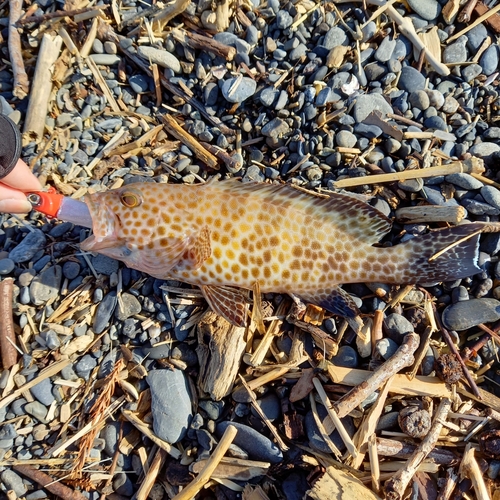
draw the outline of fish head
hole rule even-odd
[[[86,251],[97,252],[124,261],[133,267],[134,256],[139,250],[150,242],[154,234],[157,224],[154,212],[158,212],[154,198],[142,184],[130,184],[117,189],[87,195],[85,199],[92,219],[93,234],[81,243],[81,248]]]

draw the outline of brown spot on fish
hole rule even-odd
[[[251,270],[251,275],[255,278],[259,277],[260,272],[259,268],[255,267],[254,266]]]

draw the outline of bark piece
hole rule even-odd
[[[244,340],[245,328],[236,327],[230,324],[223,318],[210,311],[201,320],[198,326],[198,346],[196,350],[200,365],[199,377],[197,383],[200,390],[210,395],[213,400],[218,401],[230,393],[239,370],[241,360],[244,353],[246,344]]]
[[[53,37],[44,33],[42,40],[34,75],[32,86],[37,91],[31,93],[23,131],[23,146],[34,140],[38,143],[42,140],[43,136],[50,95],[52,90],[52,70],[61,50],[63,39],[59,36]]]
[[[16,344],[16,337],[14,329],[12,310],[13,292],[13,286],[14,280],[11,278],[5,278],[0,284],[0,346],[2,362],[2,366],[4,370],[8,370],[17,363],[17,359],[18,353],[15,346]]]
[[[8,47],[10,59],[11,61],[14,81],[13,84],[13,95],[22,100],[29,92],[29,84],[28,77],[26,73],[22,56],[22,52],[20,35],[16,27],[17,22],[21,16],[23,1],[21,0],[9,0],[9,7]]]

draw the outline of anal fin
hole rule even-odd
[[[337,314],[345,318],[354,318],[360,314],[360,312],[353,299],[347,292],[338,286],[334,286],[328,295],[326,294],[320,294],[316,295],[314,294],[307,295],[301,294],[300,297],[305,301],[319,306],[329,311],[334,314]]]
[[[240,289],[235,287],[206,285],[200,287],[203,294],[213,311],[221,316],[234,325],[240,327],[246,327],[248,323],[248,296]]]

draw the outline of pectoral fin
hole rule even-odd
[[[191,235],[186,239],[184,251],[173,270],[177,271],[196,270],[210,257],[211,253],[210,230],[205,226],[198,232]]]
[[[301,298],[305,301],[319,306],[333,313],[346,318],[353,318],[359,315],[360,312],[353,299],[347,292],[336,285],[328,295],[311,295],[307,296],[301,295]]]
[[[247,326],[248,320],[248,298],[243,291],[237,288],[224,286],[216,286],[206,285],[200,287],[203,294],[213,311],[223,317],[232,324],[239,327],[243,327]]]

